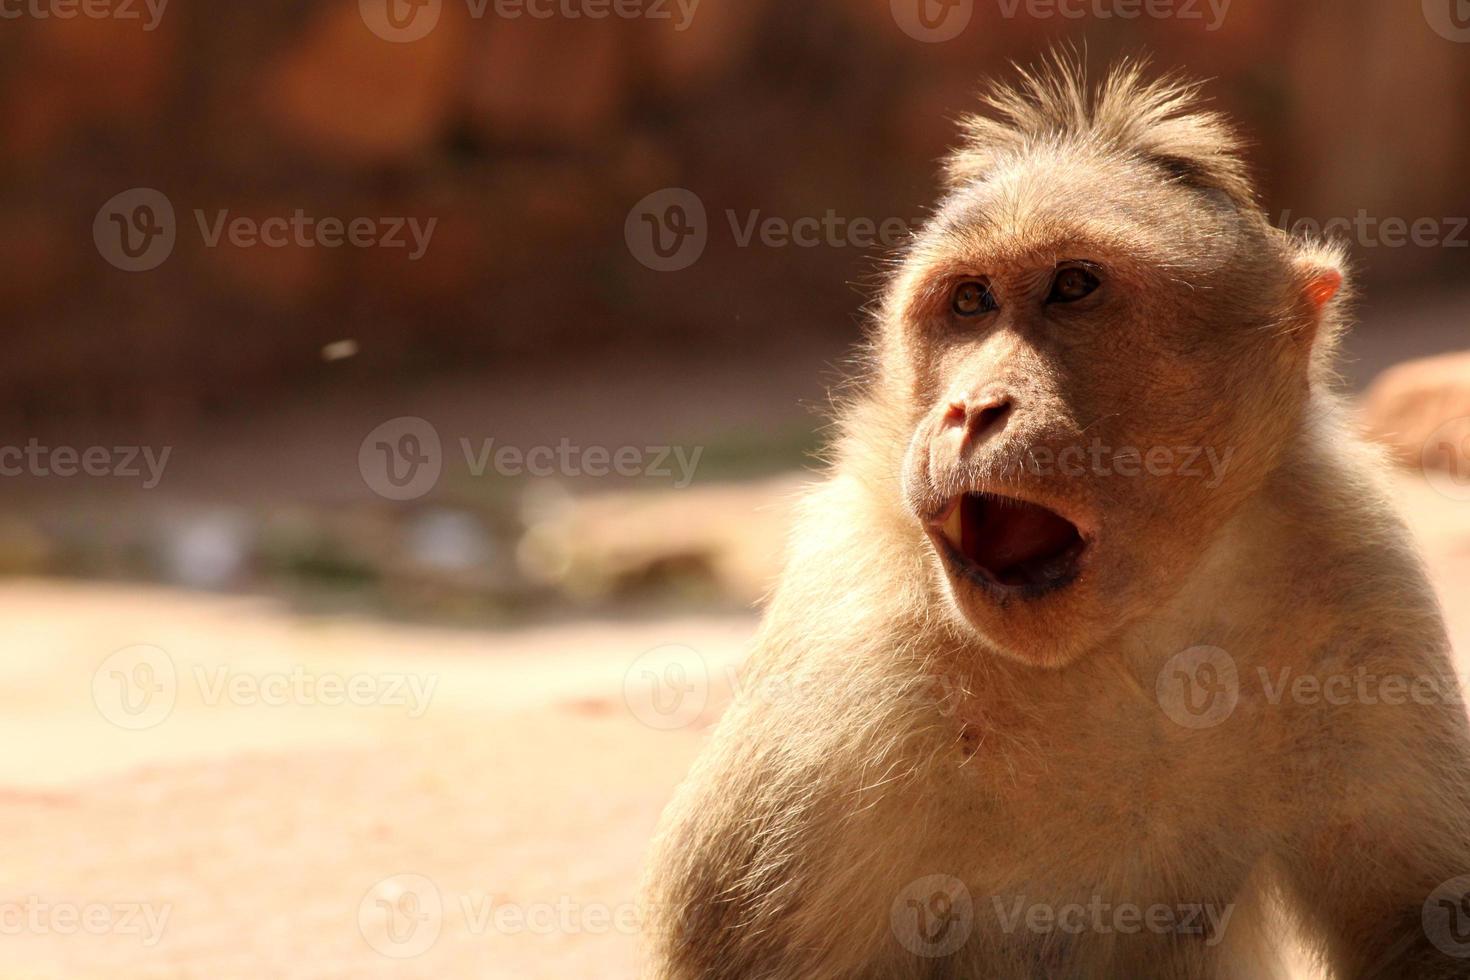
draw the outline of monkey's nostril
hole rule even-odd
[[[1008,397],[989,401],[980,405],[973,406],[968,413],[965,439],[966,443],[975,443],[985,438],[992,432],[1002,427],[1012,408],[1012,404]]]
[[[1002,427],[1014,404],[1008,395],[991,395],[972,398],[958,398],[949,402],[942,418],[942,425],[947,429],[961,429],[961,448],[968,447],[985,439],[988,435]]]

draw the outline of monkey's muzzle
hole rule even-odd
[[[1076,580],[1087,543],[1077,526],[1052,510],[1029,501],[983,492],[970,492],[951,499],[941,513],[929,521],[927,529],[948,566],[985,586],[1018,589],[1033,597],[1062,587]]]

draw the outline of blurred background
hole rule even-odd
[[[885,265],[935,200],[937,164],[984,79],[1068,42],[1096,69],[1125,54],[1209,79],[1208,94],[1243,130],[1272,222],[1349,241],[1364,297],[1343,370],[1369,431],[1401,464],[1396,480],[1464,651],[1470,632],[1470,353],[1470,108],[1470,18],[1457,0],[1389,5],[1367,0],[259,0],[0,0],[0,427],[0,727],[19,749],[0,762],[0,977],[633,977],[638,864],[658,813],[735,683],[732,672],[778,564],[790,497],[812,474],[828,401]]]

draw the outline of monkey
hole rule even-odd
[[[742,687],[662,817],[644,879],[647,975],[664,980],[1290,976],[1293,955],[1315,973],[1336,977],[1470,977],[1470,736],[1438,604],[1392,499],[1383,458],[1356,433],[1333,366],[1353,296],[1344,249],[1275,229],[1263,214],[1235,127],[1207,103],[1202,83],[1128,59],[1094,80],[1076,53],[1058,52],[989,87],[944,164],[941,199],[895,260],[872,307],[852,389],[837,395],[830,458],[800,500],[784,566],[754,638]]]

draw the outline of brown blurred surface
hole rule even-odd
[[[371,33],[355,0],[216,2],[168,5],[153,31],[132,20],[17,18],[0,35],[0,257],[7,271],[0,288],[10,344],[0,369],[0,416],[28,425],[215,420],[269,409],[279,393],[313,392],[341,381],[395,385],[476,363],[511,374],[600,360],[608,352],[654,357],[665,348],[779,353],[791,332],[843,342],[884,249],[740,247],[725,214],[912,221],[934,200],[935,161],[954,138],[953,118],[972,108],[979,81],[1060,42],[1086,48],[1095,67],[1130,53],[1212,80],[1208,91],[1247,133],[1269,213],[1284,224],[1346,218],[1448,221],[1470,213],[1463,162],[1470,154],[1470,62],[1466,46],[1440,37],[1418,11],[1370,0],[1228,5],[1223,20],[1002,17],[1000,5],[980,3],[967,31],[945,44],[920,43],[898,28],[889,0],[704,0],[689,21],[468,16],[469,6],[447,1],[435,29],[413,43],[389,43]],[[388,248],[206,247],[194,211],[260,219],[301,209],[311,217],[414,217],[438,222],[421,260]],[[670,185],[693,190],[710,211],[710,244],[700,263],[674,275],[638,264],[623,242],[623,220],[638,199]],[[124,273],[102,261],[87,232],[103,202],[135,186],[160,189],[178,212],[175,253],[153,272]],[[1375,288],[1419,291],[1464,275],[1465,249],[1358,244]],[[345,337],[358,339],[362,353],[349,364],[322,364],[320,347]]]

